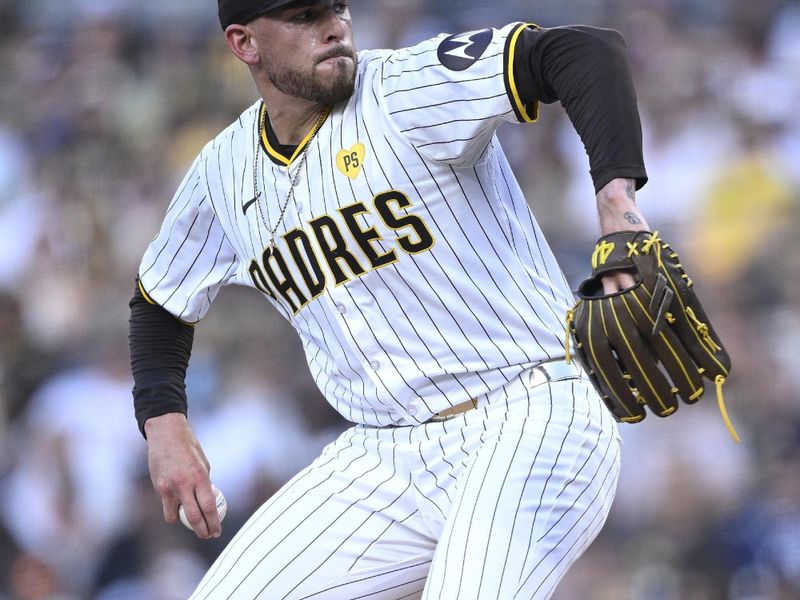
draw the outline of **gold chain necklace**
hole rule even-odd
[[[253,170],[253,182],[254,198],[260,218],[266,229],[270,231],[268,246],[270,253],[272,252],[276,233],[282,223],[289,204],[294,197],[294,191],[307,157],[308,150],[329,111],[324,108],[317,119],[309,137],[302,148],[295,173],[290,182],[288,192],[281,206],[279,215],[274,226],[270,227],[266,219],[265,210],[259,201],[261,194],[258,185],[259,160],[261,145],[261,132],[265,131],[266,119],[266,110],[262,110],[256,128]],[[290,169],[291,165],[287,165],[287,174]]]

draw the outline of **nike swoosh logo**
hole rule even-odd
[[[244,214],[246,214],[247,209],[257,201],[258,196],[256,196],[242,205],[242,209]]]

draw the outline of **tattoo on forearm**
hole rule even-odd
[[[627,222],[634,225],[642,223],[641,222],[641,220],[633,213],[629,211],[624,213],[623,217],[625,218]]]
[[[626,179],[626,191],[627,195],[631,200],[635,201],[635,181],[632,179]]]

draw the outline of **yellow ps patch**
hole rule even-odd
[[[361,143],[356,143],[348,149],[343,149],[338,152],[336,158],[336,166],[344,175],[353,180],[357,178],[360,172],[365,154],[365,146]]]

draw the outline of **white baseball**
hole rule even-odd
[[[212,485],[212,489],[215,495],[216,505],[220,523],[223,520],[227,512],[227,503],[225,497],[219,489]],[[187,518],[183,506],[179,505],[179,517],[184,526],[190,529],[193,529]]]

